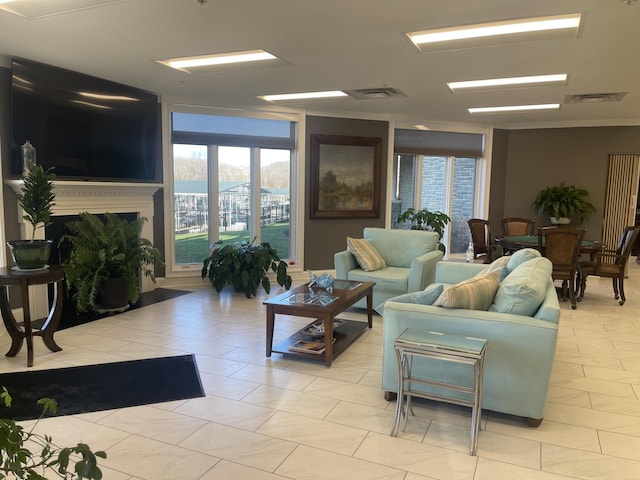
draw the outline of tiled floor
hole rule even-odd
[[[332,367],[284,358],[276,354],[270,359],[264,356],[265,323],[263,297],[248,299],[227,289],[219,295],[205,283],[191,294],[57,333],[56,338],[64,351],[52,354],[36,339],[35,368],[49,368],[196,352],[206,397],[176,402],[44,420],[39,427],[63,445],[83,441],[108,453],[102,464],[106,480],[330,479],[481,480],[640,479],[640,266],[632,261],[627,286],[627,303],[621,308],[613,298],[609,280],[590,278],[585,298],[576,311],[563,302],[557,353],[545,418],[540,428],[528,428],[521,419],[484,411],[477,456],[468,456],[469,410],[425,401],[415,404],[417,418],[410,418],[407,430],[396,438],[390,437],[395,404],[386,402],[380,387],[382,318],[374,317],[374,326],[334,362]],[[283,338],[307,323],[302,319],[277,317],[276,337]],[[25,370],[25,349],[15,358],[0,358],[0,371]],[[349,311],[345,317],[365,319],[361,311]],[[6,351],[9,343],[6,333],[0,340],[0,350]]]

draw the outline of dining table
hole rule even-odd
[[[509,235],[505,236],[499,236],[495,237],[495,243],[503,247],[504,251],[512,251],[527,248],[538,248],[538,235]],[[581,244],[580,253],[592,256],[602,249],[602,243],[598,241],[584,239]]]

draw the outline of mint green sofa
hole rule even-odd
[[[370,281],[376,283],[373,290],[373,308],[376,308],[389,299],[404,293],[414,292],[422,290],[434,281],[436,263],[443,259],[443,252],[438,249],[439,238],[437,233],[424,231],[387,229],[366,226],[363,230],[363,238],[369,242],[383,258],[387,266],[382,269],[369,272],[362,270],[349,250],[340,251],[334,255],[335,272],[336,278],[358,281]],[[366,299],[361,299],[355,306],[361,308],[366,308]]]
[[[543,417],[557,340],[560,309],[557,294],[550,275],[551,263],[545,258],[536,258],[516,266],[501,282],[490,310],[486,311],[451,308],[407,302],[400,298],[388,300],[383,307],[383,389],[388,400],[394,398],[397,391],[398,369],[393,342],[407,328],[411,328],[488,339],[484,377],[482,403],[483,409],[524,417],[530,426],[538,426]],[[430,359],[419,358],[414,360],[412,373],[449,382],[470,385],[473,377],[469,367]],[[437,264],[434,288],[440,283],[452,285],[474,276],[488,265],[442,261]],[[513,299],[513,295],[534,295],[540,302],[529,314],[501,312],[519,307]],[[532,280],[533,275],[524,266],[537,264],[537,282]],[[435,388],[415,385],[414,388],[423,388],[438,394]],[[506,282],[512,274],[509,286]]]

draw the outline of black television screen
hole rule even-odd
[[[22,173],[22,161],[21,146],[28,140],[36,149],[37,162],[46,168],[53,166],[57,179],[132,182],[160,182],[162,178],[160,155],[160,107],[157,96],[143,90],[68,70],[22,59],[12,59],[12,112],[11,116],[12,144],[11,175],[19,177]]]

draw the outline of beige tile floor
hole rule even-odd
[[[35,368],[43,369],[195,352],[206,394],[204,398],[43,420],[39,427],[61,445],[82,441],[107,452],[108,458],[101,462],[107,480],[331,479],[482,480],[640,479],[640,265],[632,262],[627,283],[627,303],[621,308],[613,298],[609,279],[590,278],[584,301],[574,310],[563,302],[557,351],[545,419],[539,428],[527,428],[521,419],[484,411],[477,456],[468,455],[469,409],[424,401],[415,402],[416,418],[410,418],[407,430],[396,438],[390,437],[395,405],[384,400],[380,385],[382,317],[374,317],[374,326],[336,360],[331,368],[276,355],[266,359],[264,349],[265,325],[263,297],[248,299],[227,289],[218,295],[206,284],[194,288],[192,294],[56,333],[56,340],[65,350],[52,354],[36,339]],[[306,320],[279,316],[276,320],[276,337],[282,339],[303,326]],[[26,356],[24,350],[15,358],[0,357],[0,371],[25,370]],[[346,318],[365,319],[361,310],[347,311]],[[0,340],[0,350],[9,348],[6,334]]]

